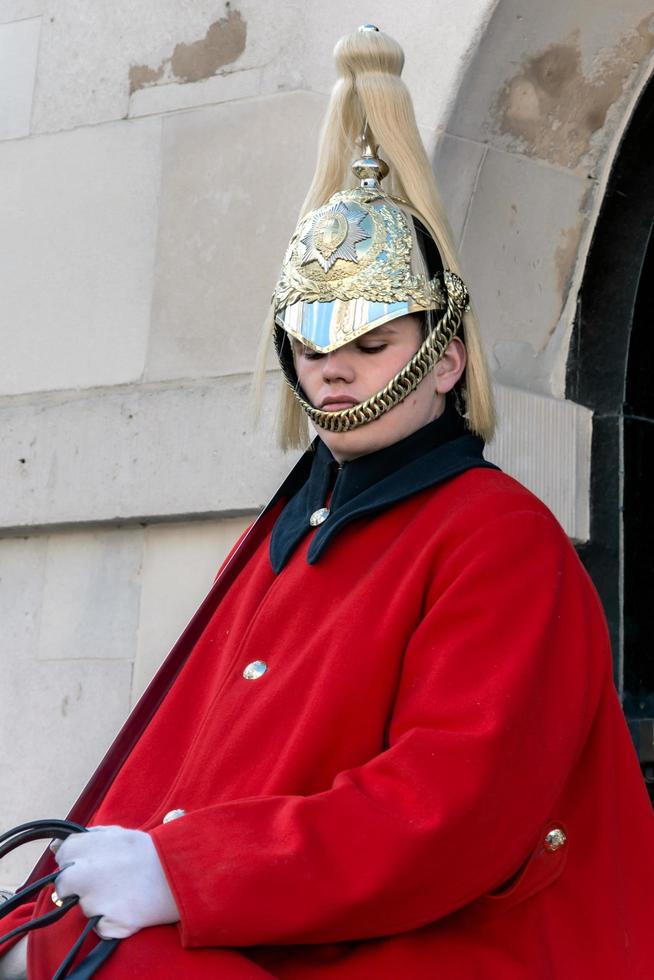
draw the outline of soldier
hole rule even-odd
[[[49,979],[88,917],[99,915],[98,934],[124,939],[98,973],[109,980],[141,976],[252,978],[455,978],[459,980],[634,980],[650,977],[654,820],[614,687],[607,632],[596,592],[562,530],[544,504],[482,457],[494,423],[491,393],[474,316],[401,72],[403,53],[392,39],[368,24],[337,44],[338,81],[328,111],[316,175],[284,261],[267,326],[285,375],[280,428],[284,446],[302,444],[308,419],[319,436],[262,515],[231,553],[212,591],[71,814],[94,828],[58,847],[56,893],[43,895],[24,915],[39,915],[67,896],[79,895],[80,907],[29,941],[29,980]],[[354,155],[354,187],[346,173]]]

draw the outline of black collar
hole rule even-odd
[[[497,468],[483,458],[483,441],[467,433],[463,421],[448,400],[442,416],[397,443],[339,466],[322,440],[318,439],[313,443],[311,468],[306,480],[285,506],[273,527],[270,544],[270,558],[273,569],[277,574],[283,568],[301,541],[311,529],[310,518],[313,513],[324,507],[328,494],[332,490],[328,518],[318,526],[308,551],[308,563],[315,564],[339,531],[353,520],[379,512],[416,493],[473,467]]]

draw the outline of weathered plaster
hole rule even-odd
[[[14,23],[0,24],[0,140],[19,138],[29,135],[41,24],[41,17],[32,17]]]
[[[3,0],[0,4],[0,24],[9,23],[39,16],[44,12],[47,0]]]
[[[190,85],[176,82],[149,85],[134,92],[129,101],[129,114],[131,118],[140,116],[173,113],[178,110],[196,108],[255,97],[261,93],[262,70],[258,68],[239,68],[234,70],[222,71],[213,76]]]
[[[163,78],[165,67],[167,62],[164,59],[156,69],[150,67],[146,65],[135,65],[130,67],[129,71],[130,95],[141,88],[148,87],[155,84]]]
[[[594,138],[605,124],[608,112],[630,85],[635,74],[654,49],[654,18],[650,15],[640,21],[634,29],[624,34],[610,47],[601,49],[594,58],[589,70],[585,70],[582,57],[580,29],[576,29],[563,42],[550,44],[539,53],[525,58],[515,73],[502,88],[493,111],[501,132],[511,138],[511,147],[519,152],[568,168],[575,168],[584,164]]]
[[[560,231],[559,242],[554,251],[554,260],[557,276],[557,285],[561,298],[561,313],[565,305],[572,281],[574,269],[587,217],[586,213],[582,211],[578,221]],[[553,327],[548,335],[548,340],[554,331]]]
[[[292,87],[301,87],[303,75],[298,75],[297,39],[301,36],[303,15],[299,0],[277,0],[268,6],[257,0],[232,0],[231,15],[223,0],[179,2],[175,0],[114,0],[109,4],[89,4],[87,0],[47,0],[47,16],[43,17],[31,133],[51,132],[123,118],[130,112],[130,68],[138,68],[135,79],[138,95],[165,87],[185,90],[185,107],[192,104],[191,92],[195,89],[205,102],[204,81],[188,85],[183,76],[191,74],[188,58],[192,60],[197,75],[203,75],[222,60],[236,57],[235,41],[247,29],[247,43],[242,54],[217,70],[210,80],[270,65],[267,86],[273,92],[287,75],[286,66],[293,64]]]
[[[130,95],[142,88],[156,84],[163,80],[168,83],[173,80],[184,83],[195,82],[211,77],[220,69],[235,62],[245,50],[247,35],[247,24],[238,10],[231,10],[228,1],[226,15],[210,25],[202,38],[193,42],[177,44],[169,58],[164,58],[156,68],[143,64],[131,66],[129,70]]]
[[[596,218],[621,133],[654,65],[654,21],[651,0],[625,0],[619,7],[607,0],[571,0],[567,3],[525,7],[521,0],[500,0],[458,92],[457,102],[445,128],[447,136],[474,141],[487,149],[471,201],[464,230],[463,259],[482,320],[482,328],[496,381],[563,398],[567,357],[578,292]],[[576,185],[576,191],[560,197],[563,189]]]

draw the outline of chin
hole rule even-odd
[[[318,435],[328,447],[337,461],[343,462],[375,452],[400,440],[407,434],[394,425],[389,425],[390,419],[383,417],[375,421],[358,427],[348,432],[338,433],[333,433],[323,429],[315,429]]]
[[[377,438],[372,438],[361,431],[364,427],[344,433],[332,433],[321,429],[317,430],[317,434],[323,440],[334,456],[340,463],[375,451],[385,445]]]
[[[330,450],[339,463],[372,453],[398,442],[440,415],[445,407],[445,395],[433,393],[423,399],[419,399],[415,394],[374,421],[360,426],[347,432],[335,433],[319,428],[314,429],[317,434]]]

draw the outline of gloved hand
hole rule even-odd
[[[79,896],[81,909],[88,918],[102,915],[95,931],[103,938],[125,938],[146,927],[177,922],[180,916],[153,842],[147,833],[115,826],[91,828],[88,833],[74,833],[55,849],[56,862],[62,870],[55,880],[55,889],[60,900],[72,895]]]
[[[0,957],[0,980],[26,980],[27,976],[26,954],[27,952],[27,941],[28,937],[24,935],[4,956]]]

